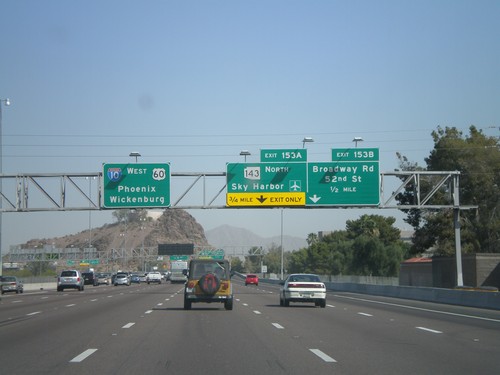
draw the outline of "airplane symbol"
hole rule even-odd
[[[291,183],[290,190],[293,191],[301,191],[301,188],[300,181],[294,180],[289,182]]]

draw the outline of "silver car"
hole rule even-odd
[[[0,276],[0,280],[1,294],[7,293],[8,292],[23,293],[24,289],[23,288],[23,283],[14,276]]]
[[[57,291],[62,291],[68,288],[78,289],[80,291],[84,291],[84,279],[80,271],[76,270],[63,270],[58,278],[57,285]]]
[[[127,273],[117,273],[114,279],[114,286],[123,285],[131,286],[131,278],[129,274]]]

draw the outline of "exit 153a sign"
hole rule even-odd
[[[307,149],[261,149],[261,162],[307,162]]]
[[[103,164],[104,198],[104,208],[161,208],[170,206],[170,166],[168,163],[156,164],[129,163],[131,164]]]

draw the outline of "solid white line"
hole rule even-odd
[[[443,333],[443,332],[435,330],[429,329],[430,328],[420,327],[415,327],[418,329],[429,332],[438,334]]]
[[[126,329],[131,327],[136,323],[129,323],[124,326],[122,328]]]
[[[373,315],[366,313],[358,312],[358,314],[363,316],[372,317]]]
[[[284,327],[277,323],[272,323],[272,325],[278,329],[284,329]]]
[[[483,317],[449,312],[417,307],[399,304],[377,301],[370,300],[362,298],[358,298],[347,296],[339,295],[335,295],[335,297],[348,299],[367,302],[372,303],[384,305],[393,306],[409,309],[421,311],[431,312],[441,314],[455,316],[468,318],[496,322],[500,322],[500,319],[485,318]]]
[[[71,360],[69,361],[72,362],[81,362],[98,350],[96,349],[87,349],[87,350],[77,356]]]
[[[26,314],[28,316],[37,315],[35,314],[39,314],[42,312],[40,311],[36,311],[38,312],[34,312]]]
[[[309,349],[310,351],[326,362],[338,362],[332,358],[321,351],[322,350],[316,349]]]

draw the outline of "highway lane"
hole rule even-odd
[[[191,311],[182,310],[182,284],[172,284],[107,287],[86,287],[84,292],[68,290],[63,293],[52,291],[5,296],[0,303],[0,362],[4,373],[28,374],[39,373],[63,374],[103,373],[108,374],[160,373],[255,374],[301,374],[309,372],[329,374],[419,374],[438,373],[442,374],[495,373],[500,367],[500,312],[424,304],[417,302],[348,294],[330,293],[326,309],[316,308],[311,304],[291,304],[290,308],[279,307],[278,286],[263,284],[246,287],[235,277],[235,303],[233,311],[225,311],[222,304],[194,304]]]

